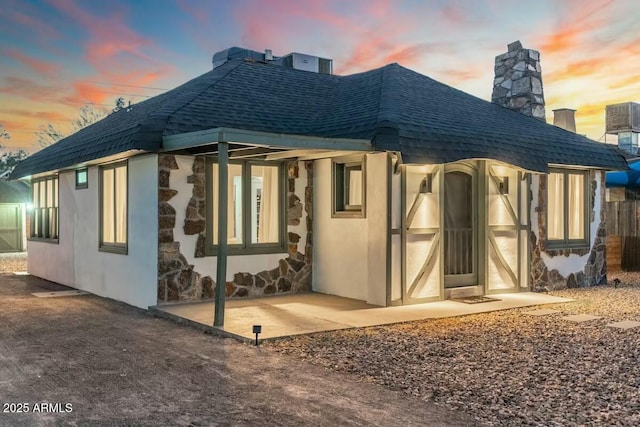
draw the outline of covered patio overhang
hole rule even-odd
[[[156,315],[188,324],[212,333],[216,333],[246,341],[254,340],[253,325],[262,326],[261,339],[269,339],[295,335],[362,327],[367,327],[422,320],[459,316],[547,304],[570,302],[570,299],[537,293],[527,292],[491,295],[492,301],[472,304],[449,300],[420,304],[390,307],[381,307],[368,304],[362,301],[319,293],[296,294],[247,299],[230,300],[226,302],[227,317],[223,327],[212,327],[214,307],[214,302],[203,302],[156,306],[149,309]]]
[[[230,159],[255,158],[274,161],[292,158],[308,160],[346,155],[354,153],[375,151],[370,141],[359,139],[332,138],[253,131],[220,127],[212,129],[162,137],[163,151],[175,154],[212,154],[217,156],[218,172],[217,178],[219,186],[217,206],[228,206],[228,167]],[[212,315],[207,315],[207,321],[215,328],[223,328],[225,323],[226,287],[219,285],[226,283],[228,250],[227,232],[228,226],[228,209],[220,209],[221,214],[217,216],[218,242],[218,252],[216,258],[216,289],[214,303],[206,306]]]
[[[207,130],[167,136],[163,136],[163,151],[177,154],[181,153],[194,155],[199,154],[217,154],[219,150],[219,144],[227,144],[229,159],[254,158],[269,160],[281,160],[291,158],[296,158],[300,160],[310,160],[347,155],[357,153],[375,151],[371,141],[364,139],[334,138],[253,131],[221,127]]]

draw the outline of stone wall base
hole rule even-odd
[[[606,243],[606,221],[604,205],[604,191],[601,191],[601,206],[599,218],[596,218],[595,205],[596,188],[598,184],[591,171],[591,209],[590,222],[599,221],[599,226],[596,233],[593,246],[589,249],[574,249],[552,250],[545,248],[546,230],[546,193],[547,176],[540,176],[540,183],[538,191],[538,205],[537,210],[539,231],[537,236],[533,231],[530,237],[532,255],[531,282],[533,291],[539,292],[569,288],[584,287],[607,284]],[[556,270],[549,270],[542,258],[542,253],[555,257],[568,257],[573,254],[581,257],[588,254],[588,260],[583,270],[572,273],[565,277]],[[604,173],[601,173],[599,187],[604,190]]]

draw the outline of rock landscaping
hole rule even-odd
[[[607,326],[616,322],[640,320],[640,273],[609,273],[610,285],[551,292],[555,295],[572,298],[575,302],[537,307],[559,311],[539,316],[524,314],[535,309],[531,307],[462,317],[412,322],[390,326],[355,329],[288,338],[264,344],[276,351],[295,356],[330,370],[352,373],[363,381],[373,382],[471,415],[482,425],[535,426],[640,425],[640,327],[625,329]],[[573,322],[562,318],[580,314],[602,317],[582,322]],[[614,278],[620,279],[620,284],[612,285]]]
[[[19,252],[15,253],[0,253],[0,273],[7,273],[20,272],[27,271],[27,257],[26,252]]]

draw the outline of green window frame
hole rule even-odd
[[[127,160],[99,167],[99,247],[100,251],[127,255],[128,251],[128,210],[129,202],[128,163]]]
[[[229,179],[230,190],[228,196],[228,220],[232,218],[228,227],[230,235],[228,243],[228,255],[282,253],[286,252],[286,235],[287,231],[286,222],[286,169],[284,163],[249,160],[229,160],[229,171],[236,171]],[[271,221],[271,226],[277,226],[277,230],[270,233],[277,238],[265,243],[258,242],[260,203],[266,203],[264,196],[264,190],[261,186],[259,196],[255,177],[252,173],[253,167],[276,167],[275,176],[277,176],[277,194],[271,196],[271,212],[277,209],[277,217]],[[217,194],[214,185],[217,180],[217,157],[206,157],[206,235],[205,256],[217,256],[217,236],[214,228],[217,220],[216,201]]]
[[[590,176],[589,171],[568,169],[550,168],[547,178],[546,230],[546,248],[553,249],[588,248],[590,243]]]
[[[75,170],[75,188],[78,189],[87,189],[88,187],[88,168],[81,168],[83,169],[79,169]]]
[[[31,193],[33,207],[30,218],[30,240],[52,243],[59,243],[59,177],[55,175],[32,180]]]
[[[332,160],[332,217],[337,218],[364,218],[366,215],[366,179],[365,156],[357,156]]]

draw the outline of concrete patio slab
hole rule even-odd
[[[585,322],[593,320],[597,320],[602,318],[602,316],[598,316],[585,314],[579,314],[575,315],[572,315],[563,317],[562,319],[565,320],[574,322],[578,323]]]
[[[539,309],[537,310],[536,310],[524,312],[522,314],[534,316],[543,316],[552,314],[561,313],[561,311],[560,310],[546,309]]]
[[[535,293],[519,293],[490,295],[499,300],[477,304],[468,304],[452,301],[445,301],[393,307],[382,307],[371,305],[361,301],[318,293],[276,296],[251,299],[227,300],[225,307],[225,324],[222,331],[232,336],[239,337],[249,340],[253,339],[252,325],[262,325],[261,339],[267,339],[302,334],[351,328],[374,326],[420,320],[459,316],[545,304],[571,302],[571,299]],[[150,307],[151,311],[161,316],[174,318],[204,329],[212,330],[214,306],[213,302],[201,302]]]
[[[622,321],[618,322],[612,323],[606,325],[606,326],[625,330],[640,327],[640,322],[634,321]]]

